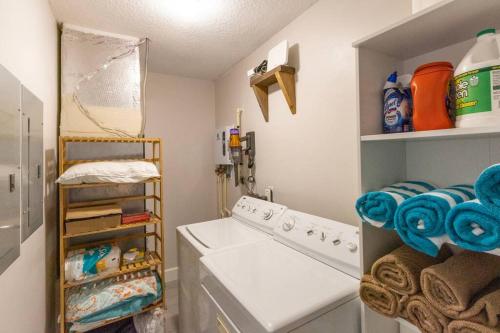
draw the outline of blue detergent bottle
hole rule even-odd
[[[405,114],[403,109],[404,105],[403,101],[406,100],[403,92],[399,89],[397,72],[395,71],[389,75],[384,86],[383,115],[383,133],[396,133],[403,132],[405,127]]]

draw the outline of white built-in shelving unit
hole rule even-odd
[[[445,186],[462,183],[473,183],[482,170],[491,164],[500,162],[500,128],[453,129],[395,134],[382,134],[382,91],[385,80],[392,71],[397,70],[400,74],[411,73],[421,64],[434,61],[450,61],[456,66],[461,59],[474,43],[476,33],[488,27],[500,28],[500,0],[447,0],[411,16],[398,23],[354,43],[357,55],[360,177],[359,194],[407,179],[420,179],[432,182],[439,186]],[[375,228],[363,222],[361,229],[362,270],[367,273],[375,260],[388,253],[402,243],[395,232]],[[409,324],[380,316],[364,306],[362,324],[364,333],[387,333],[410,332]]]

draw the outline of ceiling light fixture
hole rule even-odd
[[[167,15],[173,19],[181,21],[187,23],[192,23],[199,22],[207,20],[211,18],[220,10],[223,0],[167,0],[166,5]]]

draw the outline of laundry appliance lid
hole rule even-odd
[[[215,297],[233,298],[233,300],[222,300],[221,304],[241,304],[245,311],[258,322],[259,326],[258,330],[266,332],[287,331],[304,323],[355,298],[358,294],[359,280],[307,256],[273,240],[267,240],[207,255],[200,259],[204,270],[215,278],[205,280],[218,285],[213,288]],[[223,311],[233,312],[233,305]],[[248,316],[235,315],[230,318],[244,317]],[[218,289],[228,291],[216,293]]]
[[[265,239],[269,239],[269,236],[237,221],[233,218],[227,218],[216,220],[187,225],[186,228],[191,235],[206,248],[213,249],[218,249],[261,240]]]

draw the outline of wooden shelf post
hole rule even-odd
[[[269,86],[273,84],[278,83],[292,114],[296,114],[296,105],[295,82],[295,68],[289,66],[281,65],[270,71],[261,75],[251,78],[250,85],[253,89],[260,107],[265,120],[267,123],[269,120],[268,89]]]

